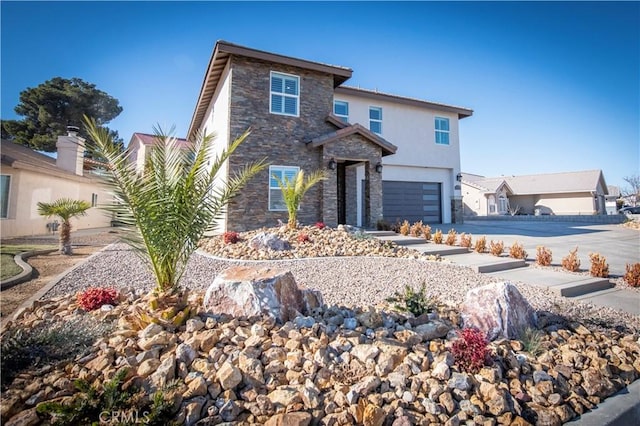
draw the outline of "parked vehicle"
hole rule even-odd
[[[640,214],[640,206],[636,206],[638,207],[625,207],[619,210],[619,214]]]

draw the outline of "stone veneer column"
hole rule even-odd
[[[451,199],[451,209],[452,223],[461,224],[464,222],[463,219],[464,208],[462,198],[461,196],[453,196]]]
[[[367,223],[362,225],[366,227],[374,227],[378,221],[383,217],[382,190],[382,174],[375,171],[375,169],[377,162],[369,162],[366,167],[366,177],[368,180],[368,198],[369,210],[367,218]]]
[[[321,182],[322,188],[322,199],[321,203],[322,215],[322,220],[324,224],[330,227],[334,227],[337,226],[337,170],[331,170],[326,167],[332,157],[327,155],[326,153],[323,153],[323,158],[322,163],[325,168],[326,176],[327,179]]]

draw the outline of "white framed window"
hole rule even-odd
[[[286,211],[287,209],[282,196],[282,192],[278,184],[276,177],[283,182],[286,180],[292,181],[300,169],[301,168],[294,166],[269,166],[269,211]]]
[[[369,108],[370,130],[378,135],[382,135],[382,107],[376,107],[370,106]]]
[[[98,203],[98,194],[94,193],[92,193],[91,203],[91,207],[96,207]]]
[[[0,175],[0,218],[4,219],[8,218],[9,196],[11,176],[9,175]]]
[[[344,101],[335,100],[334,103],[334,115],[341,119],[342,121],[346,123],[348,122],[349,110],[349,106],[348,102]]]
[[[435,117],[435,140],[436,144],[449,145],[449,135],[450,131],[449,120],[448,118],[439,117]]]
[[[274,114],[294,116],[299,116],[299,77],[294,75],[280,73],[272,71],[270,77],[270,112]]]

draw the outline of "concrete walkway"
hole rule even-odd
[[[380,240],[389,241],[418,250],[427,254],[437,254],[454,263],[470,267],[478,272],[492,275],[508,281],[517,281],[530,285],[548,288],[562,296],[612,308],[640,316],[640,293],[627,289],[616,288],[609,280],[528,265],[525,261],[510,258],[505,255],[497,257],[487,253],[479,254],[458,246],[450,246],[425,242],[423,238],[404,236],[387,231],[368,231]],[[598,252],[605,255],[610,265],[610,271],[615,275],[612,265],[618,265],[620,276],[624,271],[624,264],[639,262],[640,233],[635,230],[623,228],[616,225],[592,225],[561,223],[544,223],[496,222],[498,228],[492,228],[491,222],[483,221],[476,224],[467,224],[455,226],[456,231],[470,233],[475,236],[486,236],[488,240],[504,240],[505,250],[515,241],[521,242],[529,253],[529,261],[535,254],[535,247],[542,244],[556,252],[554,264],[559,263],[559,257],[564,256],[579,243],[592,252]],[[440,229],[445,233],[454,226],[444,224]],[[582,268],[589,265],[588,258],[582,260]],[[598,233],[597,239],[591,234]],[[439,228],[433,227],[432,232]]]

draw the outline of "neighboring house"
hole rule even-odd
[[[606,214],[605,205],[605,196],[609,193],[601,170],[584,171],[516,176],[486,177],[466,173],[462,173],[462,183],[464,210],[465,216],[480,216],[514,214],[549,215],[579,215]]]
[[[328,225],[346,224],[370,227],[383,218],[389,221],[404,219],[435,223],[462,220],[461,192],[456,179],[460,171],[458,120],[472,115],[472,110],[350,87],[341,85],[352,76],[352,69],[294,58],[218,41],[209,62],[187,137],[192,139],[197,131],[218,135],[214,147],[217,153],[250,127],[252,133],[230,158],[218,175],[221,183],[248,162],[264,159],[270,166],[251,181],[229,206],[220,228],[237,231],[272,226],[279,220],[286,221],[286,211],[274,174],[280,178],[291,177],[299,170],[326,169],[328,178],[308,192],[300,208],[299,221],[307,224],[322,221]]]
[[[135,164],[135,167],[138,172],[143,172],[145,162],[150,152],[150,148],[156,143],[156,136],[144,133],[135,132],[132,136],[126,150],[130,162]],[[177,138],[178,146],[186,145],[187,141],[181,138]]]
[[[606,211],[608,215],[617,214],[619,209],[618,206],[618,201],[622,205],[621,195],[620,188],[617,186],[611,185],[607,185],[608,193],[605,197],[605,203]]]
[[[60,198],[68,198],[88,201],[95,207],[99,203],[105,203],[113,199],[104,188],[99,177],[92,173],[85,171],[85,167],[91,168],[95,162],[83,159],[84,149],[84,140],[71,130],[68,135],[59,137],[57,142],[58,158],[53,158],[9,141],[1,140],[0,188],[0,216],[1,238],[7,238],[21,236],[46,234],[53,231],[55,218],[46,218],[38,215],[37,202],[52,202]],[[110,226],[111,218],[98,208],[90,208],[86,215],[72,220],[73,229],[81,229]]]

